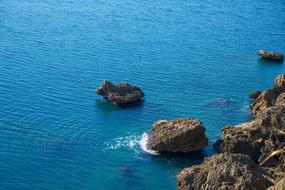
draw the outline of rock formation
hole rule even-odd
[[[150,149],[161,152],[181,152],[185,153],[194,151],[198,151],[204,148],[208,144],[208,140],[205,135],[205,129],[200,121],[188,118],[183,119],[169,120],[159,120],[153,124],[152,129],[150,133],[151,137],[151,141],[149,145]]]
[[[284,55],[280,53],[267,51],[265,50],[260,50],[258,53],[258,54],[262,59],[266,59],[279,62],[283,62],[284,58]]]
[[[191,167],[185,169],[177,176],[178,182],[178,190],[240,190],[253,189],[264,190],[273,184],[267,179],[269,178],[265,171],[259,166],[251,160],[248,156],[241,154],[236,154],[224,153],[213,156],[207,159],[200,165],[195,165]]]
[[[136,86],[132,86],[128,83],[126,82],[118,84],[113,84],[109,81],[104,81],[99,88],[96,89],[96,93],[101,96],[102,96],[107,100],[112,103],[119,105],[126,104],[131,104],[136,103],[141,101],[141,100],[144,96],[144,94],[140,88]]]
[[[285,92],[285,75],[279,75],[275,80],[275,85],[274,87],[264,91],[255,99],[253,103],[250,107],[251,111],[254,115],[256,115],[258,111],[262,110],[269,107],[276,105],[276,101],[279,95]]]
[[[275,80],[274,87],[261,93],[254,101],[250,109],[254,115],[253,119],[244,123],[234,126],[227,126],[222,129],[222,138],[214,144],[214,148],[219,154],[208,159],[202,164],[198,166],[193,166],[182,171],[178,176],[178,186],[180,190],[189,189],[200,189],[202,190],[209,189],[266,189],[272,185],[271,190],[280,189],[284,188],[285,166],[285,88],[284,83],[285,75],[279,75]]]

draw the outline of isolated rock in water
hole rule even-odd
[[[257,114],[257,112],[261,110],[275,105],[276,104],[276,100],[279,95],[284,92],[285,92],[285,87],[279,86],[272,88],[267,90],[263,92],[258,96],[250,107],[252,113],[255,115]]]
[[[283,62],[284,58],[284,55],[280,53],[267,51],[265,50],[260,50],[258,53],[258,54],[262,59],[266,59],[280,62]]]
[[[282,179],[275,184],[275,185],[270,187],[268,190],[285,190],[285,178]]]
[[[253,100],[257,99],[258,97],[262,92],[260,91],[254,90],[256,91],[254,91],[249,94],[249,98]]]
[[[188,118],[182,118],[184,119],[168,120],[160,120],[154,123],[152,127],[151,134],[151,141],[149,145],[149,149],[161,152],[183,152],[185,153],[194,151],[198,151],[202,149],[208,145],[208,140],[205,135],[205,129],[200,121]]]
[[[126,82],[114,85],[109,81],[104,81],[99,88],[95,89],[97,94],[102,96],[109,101],[115,104],[127,104],[139,102],[144,96],[144,94],[140,88],[136,86],[132,86],[128,83]]]
[[[223,153],[214,156],[206,159],[201,165],[196,165],[185,169],[179,174],[177,178],[178,182],[178,190],[219,190],[230,190],[253,189],[264,190],[268,188],[272,184],[266,177],[265,171],[251,160],[247,155]]]
[[[275,80],[275,86],[278,87],[285,87],[285,74],[284,74],[277,76],[277,78]]]

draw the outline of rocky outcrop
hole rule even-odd
[[[151,130],[150,134],[151,138],[151,142],[149,144],[149,148],[156,151],[163,152],[181,152],[185,153],[189,152],[198,151],[204,148],[208,144],[208,140],[205,135],[205,129],[200,121],[188,118],[182,118],[184,119],[168,120],[160,120],[154,123]]]
[[[272,52],[264,50],[260,50],[258,53],[258,54],[262,59],[266,59],[279,62],[283,62],[284,58],[284,55],[280,53],[276,52]]]
[[[260,91],[254,90],[256,91],[254,91],[249,94],[249,98],[253,100],[257,99],[258,97],[262,92]]]
[[[259,111],[275,105],[276,105],[276,101],[279,96],[280,95],[285,92],[285,75],[279,75],[275,80],[274,87],[264,91],[255,98],[254,101],[250,107],[250,109],[253,115],[256,115]]]
[[[275,86],[278,87],[285,87],[285,75],[283,74],[278,76],[277,77],[275,80]]]
[[[258,96],[250,107],[252,113],[255,115],[257,114],[257,112],[264,109],[275,105],[276,104],[276,100],[279,95],[285,92],[285,87],[279,86],[272,88],[267,90],[263,92]]]
[[[248,156],[241,154],[236,154],[224,153],[216,155],[205,160],[201,165],[196,165],[185,169],[177,176],[178,182],[178,189],[181,190],[230,190],[253,189],[264,190],[273,184],[268,180],[266,172],[260,167],[255,163]]]
[[[119,105],[126,104],[131,104],[140,102],[141,100],[144,96],[144,94],[140,88],[136,86],[132,86],[128,83],[126,82],[118,84],[113,84],[109,81],[104,81],[100,86],[100,87],[96,89],[96,93],[101,96],[102,96],[107,100],[112,103]]]
[[[268,189],[269,190],[285,190],[285,178],[282,179],[277,183],[273,186]]]

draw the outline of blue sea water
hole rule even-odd
[[[128,189],[139,190],[176,189],[176,174],[185,167],[202,162],[204,158],[213,154],[212,144],[220,135],[220,129],[228,124],[232,125],[245,121],[249,118],[248,108],[249,102],[247,96],[250,91],[256,89],[263,90],[272,86],[273,80],[278,74],[285,73],[284,65],[259,60],[256,53],[259,49],[265,49],[285,52],[285,0],[248,1],[212,0],[199,1],[187,0],[168,1],[114,0],[0,0],[0,190],[75,190]],[[181,117],[199,118],[205,125],[210,144],[203,152],[184,155],[151,155],[143,151],[139,143],[144,132],[150,130],[152,123],[158,119],[174,119]],[[95,88],[105,79],[115,82],[127,81],[141,87],[146,94],[145,101],[141,106],[129,108],[118,108],[107,103],[95,93]]]

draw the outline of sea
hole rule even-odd
[[[221,137],[221,129],[227,125],[235,125],[250,119],[248,94],[254,90],[264,90],[273,86],[274,77],[285,72],[284,64],[258,59],[257,50],[262,49],[285,53],[285,0],[246,1],[234,0],[179,0],[175,1],[155,0],[0,0],[0,190],[161,190],[177,190],[176,176],[183,168],[202,163],[205,158],[215,154],[212,144]],[[202,120],[210,144],[200,152],[185,154],[159,154],[147,148],[147,134],[151,129],[152,124],[159,119],[189,118]],[[118,107],[107,102],[94,91],[106,79],[114,83],[125,82],[138,86],[145,92],[145,98],[141,105],[130,107]]]

